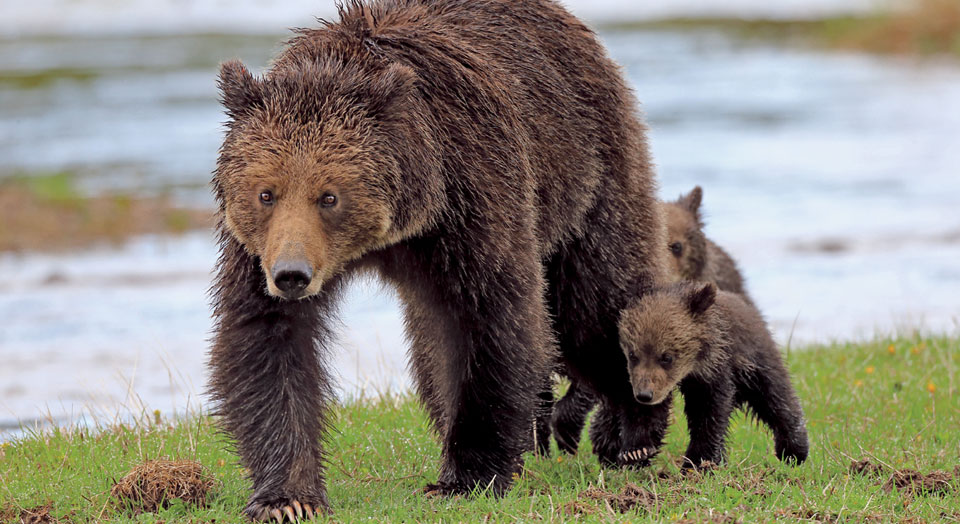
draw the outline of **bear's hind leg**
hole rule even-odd
[[[809,445],[803,411],[785,368],[779,360],[764,366],[759,366],[753,371],[740,389],[739,395],[756,415],[759,419],[769,426],[773,432],[777,457],[781,460],[798,465],[805,461],[809,452]]]
[[[554,406],[551,423],[554,436],[561,451],[572,454],[576,454],[584,425],[589,412],[596,403],[594,396],[578,379],[571,379],[571,384],[565,395]]]
[[[490,271],[491,261],[472,260],[469,254],[486,255],[485,250],[475,247],[456,250],[458,270],[446,273],[451,280],[434,282],[438,293],[446,293],[445,307],[435,311],[436,316],[449,316],[449,325],[458,327],[450,338],[451,345],[433,353],[431,360],[439,393],[446,399],[445,432],[443,439],[443,461],[438,482],[427,489],[441,494],[468,493],[477,488],[490,488],[494,494],[501,494],[509,487],[522,465],[522,453],[532,449],[538,395],[554,361],[553,345],[543,293],[542,268],[533,242],[526,242],[526,252],[515,245],[510,259],[497,261],[497,272]]]
[[[617,458],[621,448],[621,423],[616,411],[605,402],[601,402],[590,424],[589,433],[593,451],[597,456],[598,460],[602,466],[612,467],[617,464]]]

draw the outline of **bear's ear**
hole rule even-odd
[[[698,222],[700,221],[700,207],[701,205],[703,192],[701,186],[695,186],[688,194],[683,196],[678,200],[678,204],[696,217]]]
[[[258,81],[240,61],[235,60],[223,63],[220,68],[218,86],[221,92],[221,102],[227,110],[229,116],[235,120],[247,115],[253,110],[264,105],[264,96],[262,83]]]
[[[365,103],[371,116],[388,115],[401,109],[405,102],[409,100],[415,90],[417,75],[413,69],[408,66],[397,63],[392,63],[372,79],[365,94]]]
[[[688,308],[692,315],[696,316],[704,313],[715,303],[717,292],[717,287],[712,283],[704,283],[697,286],[695,290],[688,294],[686,298]]]

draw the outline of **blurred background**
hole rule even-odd
[[[750,290],[768,318],[778,341],[795,349],[806,345],[925,332],[957,334],[960,306],[960,0],[905,0],[900,3],[848,0],[677,0],[668,2],[568,0],[564,3],[595,27],[636,90],[650,128],[650,144],[659,169],[661,197],[671,199],[699,184],[704,187],[708,234],[740,260]],[[208,183],[222,136],[223,113],[216,100],[215,75],[219,61],[240,57],[255,71],[263,71],[289,35],[285,28],[315,25],[314,16],[333,17],[333,1],[185,0],[34,0],[2,5],[0,20],[0,436],[24,424],[81,422],[158,410],[168,415],[202,407],[210,320],[207,291],[217,251],[209,229],[213,202]],[[342,396],[366,395],[409,387],[401,322],[394,296],[373,281],[355,285],[344,308],[341,346],[334,357]]]

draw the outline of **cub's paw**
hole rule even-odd
[[[323,508],[319,506],[314,506],[308,503],[301,503],[297,500],[291,500],[286,503],[271,504],[251,503],[245,510],[246,514],[254,521],[274,521],[278,523],[290,522],[294,523],[312,520],[323,512]]]
[[[650,465],[650,461],[657,453],[657,449],[644,447],[642,448],[629,451],[620,452],[617,458],[618,465],[622,467],[646,467]]]

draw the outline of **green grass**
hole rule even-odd
[[[354,402],[338,407],[330,441],[329,492],[338,523],[365,520],[380,522],[581,521],[752,521],[960,521],[960,482],[954,469],[960,462],[960,397],[957,392],[960,363],[960,339],[926,338],[816,347],[789,353],[788,361],[806,411],[811,439],[811,458],[799,468],[782,465],[774,458],[770,434],[742,415],[736,416],[729,438],[729,462],[707,475],[681,475],[676,465],[687,441],[682,412],[678,409],[663,452],[646,471],[602,470],[585,445],[577,456],[527,457],[524,473],[505,497],[499,499],[481,494],[469,498],[435,499],[414,492],[437,477],[440,450],[416,401],[404,396]],[[249,488],[226,440],[217,434],[209,418],[170,422],[156,420],[128,426],[33,435],[0,447],[0,520],[17,522],[22,509],[51,504],[53,516],[75,522],[238,522]],[[115,505],[109,493],[114,481],[144,459],[161,458],[198,460],[219,482],[202,509],[175,503],[161,512],[136,515]],[[940,494],[883,488],[895,470],[945,471],[955,477]],[[616,497],[629,483],[640,487],[643,501],[622,514]],[[866,459],[885,468],[879,474],[852,474],[851,461]]]
[[[756,39],[764,43],[771,42],[806,45],[824,49],[851,50],[872,53],[917,56],[942,56],[960,58],[960,3],[956,0],[909,0],[900,4],[899,9],[886,9],[860,15],[837,16],[806,20],[754,19],[703,17],[617,23],[603,26],[608,30],[719,30],[747,39]]]

